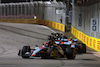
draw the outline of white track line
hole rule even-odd
[[[57,32],[46,26],[41,26],[55,33],[57,33]]]

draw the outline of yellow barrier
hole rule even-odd
[[[65,25],[63,24],[51,21],[44,20],[40,19],[38,19],[38,24],[40,24],[54,28],[61,31],[65,32]]]
[[[80,40],[89,47],[93,49],[95,49],[95,50],[100,52],[100,39],[92,37],[89,36],[80,31],[79,31],[72,26],[71,27],[71,32],[74,36]]]
[[[22,23],[35,24],[40,24],[54,28],[61,31],[65,32],[65,25],[63,24],[51,21],[44,20],[40,19],[0,19],[0,22],[5,22],[18,23]]]
[[[27,23],[32,24],[30,23],[34,24],[32,23],[37,23],[37,19],[0,19],[0,22],[5,22],[18,23]]]

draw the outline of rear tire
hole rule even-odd
[[[22,58],[29,58],[30,57],[30,53],[29,55],[24,54],[27,52],[31,53],[29,52],[32,52],[30,50],[30,46],[23,46],[22,53]]]
[[[73,49],[69,47],[67,48],[66,49],[66,55],[67,59],[75,59],[76,55],[76,49]]]
[[[86,53],[86,45],[84,44],[82,44],[82,53]]]
[[[81,46],[77,46],[77,54],[81,54],[82,53],[82,49]]]

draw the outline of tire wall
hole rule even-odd
[[[97,3],[89,6],[73,6],[73,11],[72,9],[73,13],[73,18],[71,30],[71,33],[75,36],[85,44],[89,47],[94,49],[98,51],[100,51],[100,21],[99,23],[100,19],[99,16],[100,18],[100,3]],[[92,31],[92,26],[91,22],[92,24],[91,19],[94,18],[98,19],[98,24],[96,26],[96,31]],[[79,22],[79,18],[82,18],[81,19]],[[80,16],[81,13],[81,17]]]

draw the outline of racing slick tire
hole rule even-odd
[[[82,49],[81,46],[77,46],[77,54],[81,54],[82,53]]]
[[[68,47],[67,49],[66,47],[66,55],[67,59],[75,59],[76,55],[76,49]]]
[[[82,52],[81,50],[82,53],[86,53],[86,45],[84,44],[82,44]]]
[[[77,47],[77,54],[86,53],[86,45],[82,43],[83,44],[79,44]]]
[[[30,57],[31,49],[30,51],[30,46],[23,46],[22,51],[22,58],[29,58]],[[26,52],[29,52],[29,54],[26,54]]]

